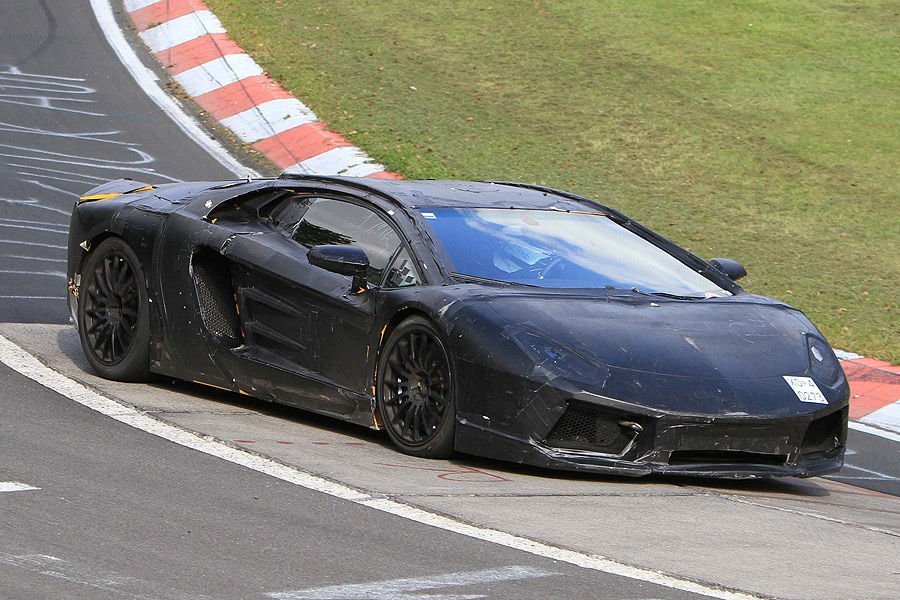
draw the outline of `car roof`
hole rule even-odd
[[[574,196],[562,195],[553,189],[507,182],[440,180],[394,180],[370,178],[326,177],[336,183],[344,183],[357,188],[364,187],[390,197],[410,209],[429,208],[513,208],[529,209],[594,210],[605,208],[601,204]],[[299,180],[307,178],[300,175]]]

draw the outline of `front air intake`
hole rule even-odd
[[[555,448],[590,451],[617,456],[623,454],[631,445],[640,430],[633,422],[626,420],[620,415],[605,414],[589,408],[574,404],[568,407],[548,435],[544,443],[548,446]]]

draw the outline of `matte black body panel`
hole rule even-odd
[[[123,179],[95,188],[87,196],[122,194],[75,205],[69,241],[69,287],[76,304],[80,269],[88,250],[110,234],[121,237],[135,249],[147,277],[151,307],[152,370],[377,427],[374,390],[378,352],[388,330],[410,314],[426,316],[442,331],[457,377],[456,447],[460,452],[554,468],[632,475],[660,473],[729,477],[809,476],[838,470],[843,462],[849,388],[833,353],[823,359],[837,369],[829,380],[812,371],[809,343],[828,344],[804,314],[778,301],[746,293],[721,271],[608,207],[566,192],[511,183],[369,180],[310,176],[248,181],[171,184],[141,191],[143,184]],[[727,297],[685,300],[614,289],[561,290],[462,282],[452,277],[417,208],[444,207],[512,207],[601,212],[680,259],[734,295]],[[365,203],[393,225],[405,240],[420,272],[422,285],[393,289],[355,290],[350,278],[309,264],[307,249],[276,229],[267,215],[282,192],[322,195]],[[826,403],[802,402],[784,377],[813,378]]]

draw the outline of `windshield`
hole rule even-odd
[[[420,211],[451,260],[451,270],[459,274],[509,283],[558,288],[602,288],[637,289],[644,292],[699,296],[728,294],[724,290],[663,250],[621,226],[602,214],[520,209],[434,208]]]

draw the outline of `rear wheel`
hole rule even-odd
[[[93,368],[104,378],[125,381],[143,381],[149,377],[149,315],[146,282],[137,257],[128,244],[119,238],[109,238],[95,248],[85,262],[79,294],[78,323],[82,347]]]
[[[390,335],[379,356],[377,395],[379,411],[386,430],[393,443],[404,453],[429,458],[446,458],[452,453],[454,440],[455,410],[453,370],[450,359],[439,332],[429,321],[421,317],[412,317],[402,322]]]

